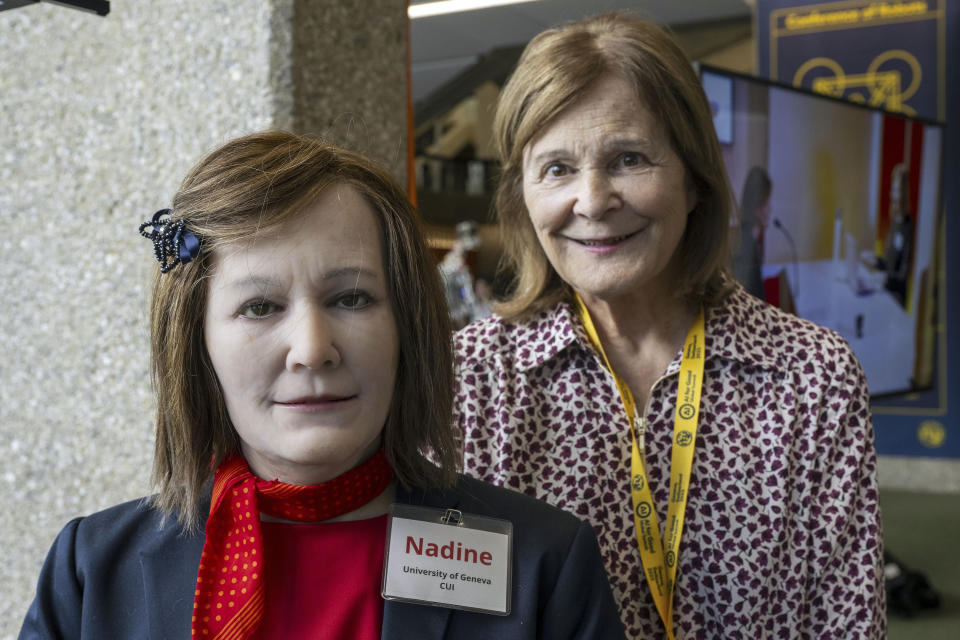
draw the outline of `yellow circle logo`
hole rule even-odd
[[[917,437],[920,443],[931,448],[937,448],[943,446],[946,439],[946,430],[941,422],[934,420],[925,420],[919,426],[917,432]]]
[[[680,417],[686,420],[692,419],[696,412],[695,408],[692,404],[687,403],[680,405],[678,413]]]

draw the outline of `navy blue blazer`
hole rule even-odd
[[[133,501],[70,522],[57,537],[41,571],[36,597],[29,609],[19,636],[20,640],[47,639],[189,639],[195,584],[204,538],[203,534],[186,535],[172,517],[163,522],[158,511],[141,501]],[[496,639],[623,639],[623,630],[602,565],[593,529],[571,515],[525,495],[462,477],[454,489],[445,491],[407,491],[398,486],[397,502],[440,508],[455,508],[468,513],[507,519],[513,523],[514,542],[512,612],[508,617],[391,601],[385,601],[382,635],[383,640]]]

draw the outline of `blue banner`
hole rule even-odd
[[[846,0],[827,3],[760,1],[758,8],[758,59],[760,76],[873,106],[938,120],[946,120],[946,79],[947,13],[944,0],[889,2],[875,2],[868,0]]]

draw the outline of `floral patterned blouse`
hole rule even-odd
[[[674,600],[676,638],[886,638],[881,532],[872,424],[864,373],[847,343],[833,332],[764,304],[738,286],[724,303],[707,311],[704,386]],[[456,335],[457,379],[456,418],[464,440],[466,474],[532,495],[582,517],[594,526],[628,637],[661,639],[666,635],[644,576],[634,531],[629,480],[631,445],[627,420],[613,380],[592,348],[574,311],[563,303],[521,324],[490,317],[466,327]],[[675,396],[680,352],[652,388],[646,407],[645,464],[662,528],[666,517]]]

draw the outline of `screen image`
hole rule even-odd
[[[834,330],[847,340],[864,368],[871,395],[898,394],[932,385],[936,310],[937,235],[941,219],[941,181],[943,128],[940,124],[875,109],[703,65],[699,72],[719,131],[723,156],[739,212],[732,224],[732,273],[750,293],[780,308]]]

